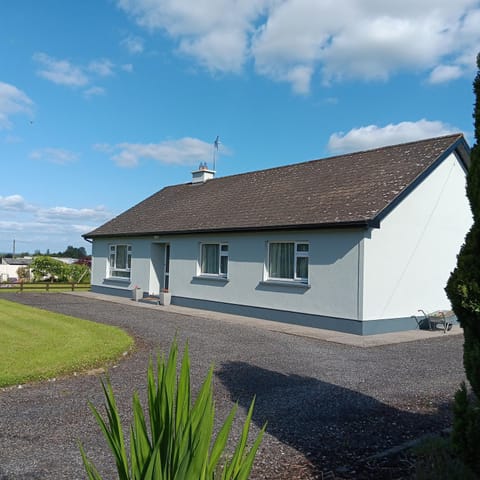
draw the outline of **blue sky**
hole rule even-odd
[[[393,3],[379,0],[195,0],[1,0],[0,5],[0,160],[3,174],[0,190],[0,252],[10,252],[15,239],[17,251],[60,251],[69,245],[90,247],[80,236],[167,185],[189,182],[192,172],[202,160],[212,165],[213,143],[218,134],[221,141],[217,159],[217,177],[461,131],[471,145],[473,140],[472,111],[476,53],[480,50],[480,1],[408,0]]]

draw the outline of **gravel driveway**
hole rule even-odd
[[[437,432],[451,424],[449,404],[464,375],[462,364],[462,335],[446,336],[401,344],[364,348],[343,345],[217,320],[165,312],[161,310],[118,304],[63,294],[1,294],[4,298],[62,313],[122,327],[137,339],[137,349],[109,369],[109,374],[127,423],[132,391],[144,391],[148,358],[158,352],[166,352],[176,334],[181,348],[189,340],[194,392],[198,389],[210,365],[215,364],[214,386],[218,420],[223,420],[236,400],[240,406],[234,433],[238,434],[252,395],[257,397],[254,418],[254,432],[268,420],[267,434],[258,454],[252,479],[320,479],[322,472],[336,471],[342,478],[360,478],[358,466],[369,456],[429,432]],[[90,399],[97,407],[103,403],[99,374],[89,374],[0,390],[0,479],[78,479],[85,477],[77,444],[80,440],[105,478],[114,478],[110,457],[102,436],[87,405]],[[371,471],[367,478],[384,478],[385,473]]]

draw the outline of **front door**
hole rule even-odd
[[[164,276],[163,287],[165,290],[169,290],[170,286],[169,272],[170,254],[170,244],[166,244],[165,247],[164,271]]]

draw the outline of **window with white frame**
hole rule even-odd
[[[210,275],[214,276],[227,277],[228,269],[228,244],[224,243],[202,243],[200,250],[200,275]]]
[[[268,254],[267,269],[268,279],[275,280],[290,280],[304,283],[308,283],[309,244],[306,242],[268,242]]]
[[[131,266],[131,257],[132,249],[131,245],[121,244],[116,245],[110,245],[109,264],[109,277],[126,278],[130,278]]]

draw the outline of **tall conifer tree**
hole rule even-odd
[[[447,294],[452,304],[453,309],[464,331],[464,365],[467,378],[473,390],[473,397],[468,397],[465,383],[456,394],[454,408],[454,418],[453,441],[455,446],[465,461],[476,473],[480,475],[480,52],[477,56],[477,74],[473,83],[475,102],[473,115],[474,121],[475,143],[471,151],[471,163],[467,177],[467,193],[473,216],[473,224],[468,234],[457,258],[457,267],[451,275],[446,288]]]

